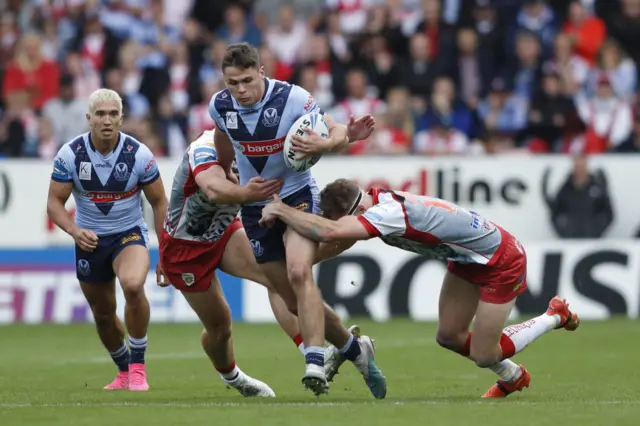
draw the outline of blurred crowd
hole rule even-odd
[[[118,0],[0,0],[0,156],[52,158],[59,146],[86,130],[87,95],[101,86],[119,91],[125,103],[125,131],[134,135],[160,156],[180,156],[188,142],[213,125],[207,109],[211,95],[224,87],[219,65],[227,44],[245,41],[258,45],[267,76],[296,83],[313,94],[322,108],[344,123],[350,115],[375,114],[379,130],[365,143],[351,144],[350,154],[484,155],[506,152],[532,152],[587,153],[640,151],[640,126],[637,87],[640,52],[640,0]]]

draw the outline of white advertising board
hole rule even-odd
[[[548,191],[553,197],[571,170],[571,159],[563,156],[510,156],[470,158],[447,157],[428,158],[410,157],[324,157],[312,170],[320,187],[339,177],[357,180],[363,187],[378,186],[437,196],[456,202],[465,207],[472,208],[513,233],[525,243],[558,239],[550,222],[549,210],[543,192],[544,181],[548,179]],[[53,245],[71,245],[71,239],[49,222],[46,216],[46,199],[52,166],[49,161],[0,161],[0,247],[45,247]],[[637,189],[640,180],[637,176],[640,169],[640,156],[601,156],[592,158],[591,166],[602,170],[607,179],[615,219],[605,234],[606,238],[627,239],[634,235],[640,226],[640,193]],[[178,162],[174,160],[159,160],[158,164],[168,194]],[[144,214],[151,229],[152,225],[151,210],[147,207]],[[74,204],[71,199],[67,206],[72,212]],[[155,237],[151,231],[152,246],[156,244]]]

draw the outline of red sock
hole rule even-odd
[[[295,344],[299,349],[302,353],[304,356],[305,352],[305,348],[302,335],[299,333],[292,339]]]
[[[233,372],[233,371],[236,367],[236,363],[234,360],[228,367],[222,368],[215,367],[218,372],[223,375],[228,375],[228,374]]]
[[[503,360],[514,356],[516,352],[516,348],[514,343],[510,337],[503,333],[500,338],[500,345],[502,352]]]
[[[464,345],[464,346],[457,352],[463,356],[468,357],[470,354],[470,348],[471,342],[472,332],[468,332],[468,335]]]

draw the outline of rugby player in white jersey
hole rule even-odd
[[[276,396],[268,385],[246,375],[236,364],[232,339],[231,314],[216,274],[217,269],[234,276],[265,285],[269,291],[269,298],[275,317],[283,329],[298,347],[300,336],[297,318],[289,310],[296,310],[296,300],[292,292],[285,294],[286,302],[274,290],[258,266],[248,239],[237,216],[242,203],[269,199],[282,188],[282,179],[265,180],[258,177],[252,178],[246,186],[237,185],[237,180],[229,180],[218,163],[214,143],[214,130],[206,131],[189,146],[174,176],[168,210],[160,243],[160,256],[162,271],[158,270],[158,285],[163,286],[172,285],[182,293],[203,324],[202,345],[205,352],[224,381],[245,396]],[[325,313],[327,324],[327,339],[335,345],[343,346],[349,333],[340,323],[340,319],[332,309],[325,305]],[[316,255],[316,262],[335,256],[352,244],[322,244]],[[328,375],[335,374],[330,363],[326,366]]]
[[[320,205],[324,217],[308,214],[287,206],[278,197],[263,209],[262,225],[269,227],[279,218],[302,235],[319,242],[366,240],[377,237],[389,245],[422,255],[437,256],[448,260],[448,266],[440,294],[437,342],[442,346],[473,360],[478,367],[491,369],[499,376],[498,382],[482,396],[489,398],[500,398],[529,386],[530,376],[524,366],[516,364],[509,359],[548,331],[560,328],[572,331],[579,326],[579,317],[570,311],[568,303],[557,295],[551,300],[547,312],[524,323],[505,327],[516,299],[527,287],[526,253],[522,245],[508,232],[478,214],[441,199],[398,191],[372,189],[365,194],[353,181],[339,179],[330,184],[322,191]],[[468,330],[475,315],[473,332]]]
[[[90,95],[87,117],[90,131],[63,145],[55,158],[47,202],[47,212],[50,219],[74,239],[77,277],[85,297],[92,311],[99,337],[119,369],[118,375],[105,389],[128,389],[136,391],[148,391],[145,364],[145,356],[150,310],[144,287],[150,264],[147,242],[147,227],[142,216],[140,193],[142,189],[153,210],[156,232],[160,235],[167,206],[165,191],[154,157],[147,147],[132,137],[119,131],[123,119],[121,98],[115,91],[99,88]],[[124,329],[116,313],[115,277],[120,282],[125,298],[125,321],[130,347],[124,342]],[[72,193],[76,203],[76,216],[75,223],[65,209],[65,204]]]
[[[297,86],[265,77],[256,48],[246,43],[230,45],[223,56],[222,69],[226,89],[213,95],[209,108],[210,114],[216,123],[215,143],[219,163],[228,175],[233,159],[237,161],[241,184],[246,185],[251,178],[258,176],[268,179],[278,178],[284,181],[279,194],[284,202],[306,212],[318,213],[319,192],[310,171],[297,172],[287,167],[282,152],[285,138],[293,123],[300,117],[308,113],[322,113],[313,97],[305,90]],[[322,297],[313,279],[312,267],[318,247],[317,243],[299,234],[280,222],[268,230],[258,225],[266,201],[254,201],[243,204],[241,211],[242,222],[260,268],[272,285],[278,286],[278,294],[293,291],[296,297],[299,323],[305,346],[306,369],[302,380],[305,386],[317,395],[328,392],[328,381],[323,367],[325,326]],[[367,138],[374,129],[366,123],[373,120],[369,115],[349,122],[349,126],[338,124],[328,117],[330,138],[323,138],[310,130],[307,136],[297,137],[295,141],[299,149],[310,155],[344,150],[349,142]],[[363,376],[373,395],[381,399],[386,393],[386,380],[374,362],[374,348],[372,340],[365,336],[358,339],[347,333],[344,337],[346,344],[338,349],[345,358],[351,360]]]

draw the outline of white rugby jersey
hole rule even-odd
[[[215,242],[222,236],[226,228],[236,217],[240,209],[240,205],[221,205],[210,201],[195,182],[195,175],[213,166],[218,165],[213,139],[215,130],[210,130],[203,133],[197,140],[190,144],[174,176],[168,210],[164,224],[165,231],[174,238],[185,240],[204,242]]]
[[[213,96],[209,106],[209,111],[218,129],[225,132],[233,144],[240,176],[240,183],[245,186],[252,177],[262,176],[265,180],[279,178],[284,179],[284,185],[279,195],[282,199],[309,185],[313,191],[318,192],[316,184],[309,170],[302,172],[297,172],[286,165],[283,155],[284,140],[293,123],[302,116],[308,113],[322,113],[312,95],[301,87],[277,80],[265,78],[265,93],[261,101],[250,107],[244,107],[238,104],[227,89],[220,91]],[[246,203],[249,205],[266,205],[268,201]]]
[[[497,226],[476,213],[441,199],[427,196],[421,196],[399,191],[390,191],[379,189],[372,189],[368,192],[372,196],[374,205],[358,218],[367,230],[371,237],[378,237],[387,244],[408,251],[423,255],[437,256],[452,261],[462,263],[491,264],[502,242],[502,234]]]
[[[99,235],[109,235],[122,232],[139,225],[145,236],[147,228],[143,219],[140,192],[141,186],[152,183],[160,177],[157,165],[152,153],[146,146],[127,134],[120,132],[117,145],[106,157],[97,151],[91,141],[91,136],[88,132],[67,143],[60,148],[54,160],[54,166],[51,179],[58,182],[73,182],[72,194],[76,203],[75,223],[79,226],[93,231]]]

